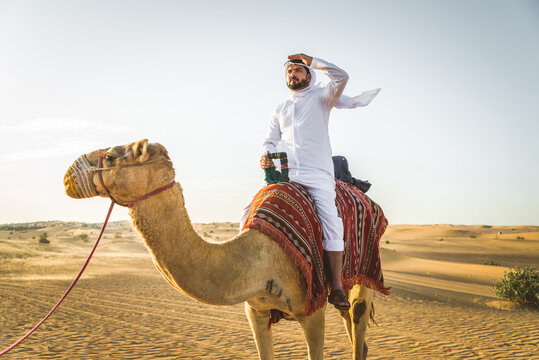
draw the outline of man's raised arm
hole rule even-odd
[[[349,78],[348,74],[346,72],[335,65],[318,58],[313,58],[310,68],[320,70],[326,74],[331,80],[324,90],[323,99],[328,108],[331,109],[335,104],[341,95],[346,85]]]

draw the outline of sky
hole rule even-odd
[[[144,139],[165,145],[176,169],[176,180],[181,183],[192,222],[239,221],[243,208],[259,188],[264,176],[258,165],[262,142],[274,107],[288,96],[282,67],[288,55],[301,52],[335,63],[351,76],[344,93],[352,95],[378,87],[383,89],[367,108],[331,111],[329,130],[334,154],[347,156],[353,177],[369,180],[373,185],[367,194],[381,206],[391,224],[428,224],[433,223],[506,225],[539,224],[539,2],[535,0],[442,0],[314,1],[102,1],[12,1],[0,1],[0,224],[48,220],[103,222],[109,201],[103,198],[76,200],[65,195],[62,179],[67,168],[82,153]],[[112,220],[128,219],[127,210],[116,206]],[[318,80],[328,80],[323,74],[317,74]]]

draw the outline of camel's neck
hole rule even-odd
[[[138,203],[131,209],[130,214],[134,221],[134,225],[142,235],[154,258],[155,265],[171,285],[197,300],[213,304],[235,304],[253,296],[256,289],[246,289],[242,284],[247,275],[248,264],[239,265],[246,257],[246,250],[251,247],[243,243],[247,242],[246,236],[241,236],[231,241],[221,244],[209,243],[200,237],[193,228],[185,208],[181,186],[177,184],[169,190]]]

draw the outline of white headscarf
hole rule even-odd
[[[339,109],[352,109],[358,107],[363,107],[368,105],[376,96],[380,92],[381,88],[375,88],[377,89],[367,90],[356,96],[352,97],[342,94],[336,102],[335,107]],[[299,65],[309,69],[311,77],[308,87],[321,87],[320,83],[316,84],[316,72],[304,63],[299,63],[288,61],[284,64],[285,72],[286,77],[286,72],[289,65]]]

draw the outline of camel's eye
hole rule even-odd
[[[105,160],[109,162],[111,162],[115,159],[114,158],[112,155],[108,154],[105,155]]]

